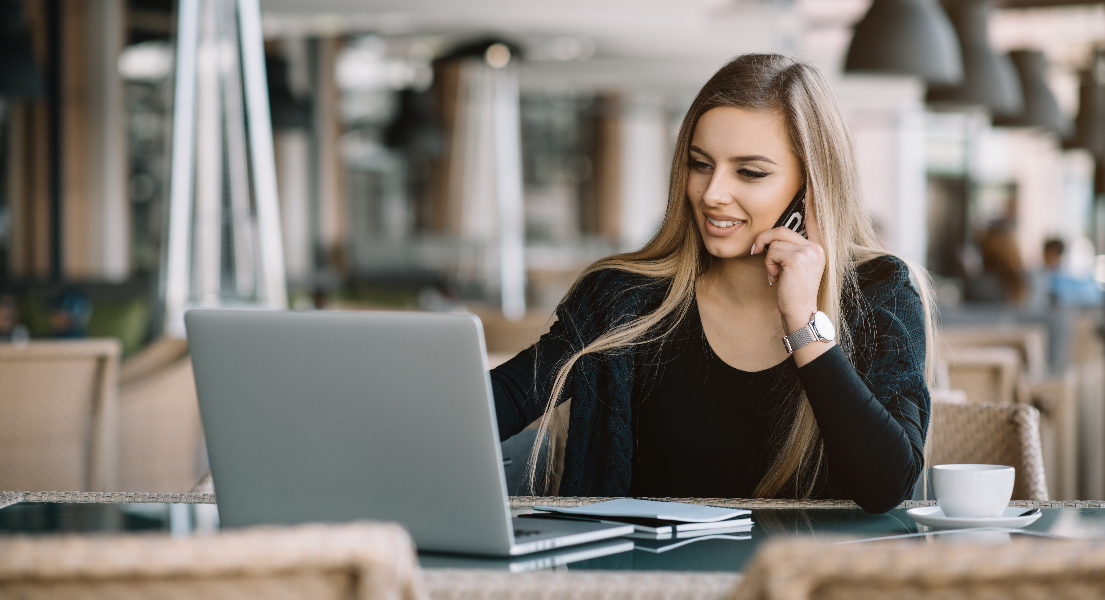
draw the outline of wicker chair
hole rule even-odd
[[[1012,466],[1017,470],[1012,499],[1019,500],[1049,500],[1041,449],[1039,427],[1039,412],[1031,406],[1020,404],[958,404],[935,402],[932,406],[928,464],[969,463],[1000,464]]]
[[[120,384],[125,385],[131,382],[143,379],[186,357],[188,353],[186,340],[177,338],[163,337],[152,342],[140,351],[129,357],[120,366]]]
[[[1015,348],[1001,347],[956,347],[942,354],[948,365],[948,387],[965,391],[970,402],[1012,403],[1025,394],[1022,372],[1023,367],[1019,352]]]
[[[120,444],[119,491],[178,493],[187,492],[205,469],[205,449],[191,362],[187,357],[147,377],[124,386],[120,389]]]
[[[1006,347],[1016,350],[1028,376],[1035,378],[1042,377],[1047,369],[1047,351],[1048,339],[1046,326],[1033,324],[971,325],[958,325],[942,324],[939,331],[941,340],[952,349],[968,347],[979,348]]]
[[[1008,598],[1049,600],[1059,598],[1105,598],[1105,547],[1081,542],[1050,540],[1021,541],[1005,545],[952,544],[948,543],[925,544],[914,541],[893,541],[828,545],[808,538],[771,541],[760,549],[745,572],[743,581],[731,596],[731,600],[805,600],[809,599],[908,600],[927,598],[981,599]]]
[[[141,353],[123,363],[119,402],[120,424],[118,491],[179,493],[188,491],[206,469],[203,437],[194,378],[186,344],[180,340],[162,340],[153,344]]]
[[[1033,404],[1041,412],[1040,432],[1045,466],[1048,480],[1050,500],[1072,500],[1080,497],[1078,492],[1079,454],[1078,404],[1079,378],[1075,369],[1069,369],[1061,375],[1029,383]]]
[[[985,353],[987,348],[1003,348],[1015,350],[1024,368],[1023,376],[1016,376],[1016,399],[1021,402],[1030,403],[1041,411],[1040,426],[1043,454],[1048,477],[1050,499],[1073,499],[1078,497],[1079,435],[1076,418],[1079,379],[1073,369],[1048,374],[1047,359],[1048,337],[1047,328],[1042,324],[943,325],[939,334],[946,347],[945,354],[962,357],[952,385],[970,387],[969,399],[976,401],[1008,401],[1005,391],[1012,366],[1009,358],[999,358],[998,362],[987,367],[979,351]],[[985,389],[986,381],[994,383],[993,389]]]
[[[0,344],[0,457],[0,490],[58,490],[109,491],[115,486],[118,376],[120,345],[116,340],[96,340],[32,342],[25,345]]]
[[[733,573],[638,571],[565,570],[518,573],[477,569],[427,569],[424,573],[427,588],[433,600],[528,600],[532,599],[611,600],[724,600],[730,597],[740,579],[740,575]]]
[[[341,525],[306,525],[286,528],[268,527],[233,531],[217,535],[178,538],[160,535],[10,537],[0,540],[0,597],[28,600],[105,599],[263,599],[420,600],[426,597],[409,535],[398,525],[366,522]]]

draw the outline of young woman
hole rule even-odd
[[[830,87],[815,68],[778,55],[746,55],[734,59],[711,78],[697,96],[682,123],[673,162],[668,207],[660,231],[641,250],[604,259],[588,267],[558,308],[552,329],[535,344],[491,373],[501,438],[506,439],[540,417],[539,446],[557,403],[572,400],[559,494],[583,496],[847,498],[871,512],[885,512],[909,496],[921,470],[930,402],[926,384],[932,331],[925,272],[880,249],[862,205],[852,145]],[[802,223],[792,212],[804,204],[805,236],[779,222]],[[531,480],[538,467],[536,449],[529,462]]]

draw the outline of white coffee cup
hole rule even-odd
[[[1015,468],[1008,466],[981,464],[945,464],[932,467],[933,487],[938,504],[945,516],[956,518],[977,518],[1001,516],[1010,501],[1014,485]]]

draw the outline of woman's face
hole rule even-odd
[[[773,227],[798,191],[803,179],[801,162],[791,149],[783,116],[778,111],[757,111],[728,107],[717,107],[700,116],[691,141],[688,159],[687,195],[701,235],[710,254],[719,258],[749,256],[754,238],[760,233]]]

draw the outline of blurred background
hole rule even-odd
[[[271,237],[280,249],[286,303],[293,307],[458,308],[543,322],[583,266],[609,253],[637,248],[655,232],[664,211],[674,135],[693,94],[726,59],[745,52],[781,52],[815,63],[830,77],[853,133],[868,209],[888,249],[923,263],[940,279],[941,298],[949,307],[972,301],[1009,302],[1037,309],[1043,300],[1025,290],[1030,273],[1048,268],[1043,247],[1050,239],[1062,242],[1058,267],[1072,276],[1094,281],[1098,252],[1105,252],[1105,205],[1100,164],[1105,152],[1105,5],[1057,0],[876,0],[704,0],[689,3],[600,1],[576,2],[264,0],[259,6],[266,96],[270,104],[272,171],[253,163],[239,34],[234,1],[196,1],[189,66],[191,142],[175,148],[182,173],[184,211],[185,303],[254,302],[264,291],[260,238]],[[118,335],[129,353],[164,332],[172,186],[181,18],[178,5],[170,0],[2,0],[4,63],[0,78],[0,289],[19,316],[0,321],[0,335],[17,322],[33,337],[85,333]],[[257,191],[277,197],[279,232],[258,231]],[[1014,253],[1024,286],[1001,274],[996,255]]]
[[[1047,406],[1048,393],[1069,395],[1058,439],[1081,440],[1065,450],[1069,493],[1105,497],[1105,372],[1098,331],[1105,262],[1105,3],[1072,0],[563,0],[554,3],[511,0],[0,0],[0,337],[18,343],[45,338],[114,338],[121,344],[123,404],[127,385],[150,384],[130,400],[167,388],[148,379],[184,354],[182,313],[192,306],[254,306],[280,308],[467,310],[483,317],[493,363],[534,341],[580,270],[599,257],[640,247],[657,229],[664,213],[675,134],[695,92],[729,57],[748,52],[780,52],[816,64],[831,81],[853,135],[866,206],[886,248],[927,266],[936,280],[942,322],[965,347],[1000,345],[992,335],[1013,335],[1017,371],[992,370],[974,384],[967,380],[970,360],[946,352],[941,386],[980,395],[1010,388],[1009,398]],[[1061,381],[1059,393],[1024,384]],[[203,472],[202,448],[186,467]]]

